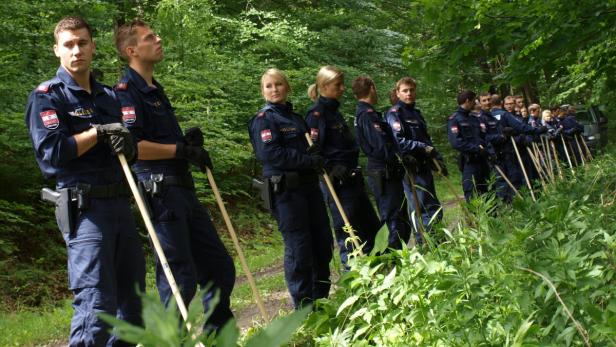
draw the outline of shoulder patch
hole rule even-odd
[[[365,111],[370,113],[375,111],[374,110],[370,108]]]
[[[131,124],[135,123],[136,119],[136,116],[135,107],[129,106],[125,107],[121,108],[123,122],[127,124]]]
[[[399,132],[401,129],[401,125],[399,121],[395,121],[392,126],[393,130]]]
[[[47,129],[52,130],[58,128],[60,121],[59,123],[59,119],[57,116],[56,110],[48,110],[46,111],[40,112],[40,117],[43,123],[43,124]]]
[[[128,84],[124,82],[120,82],[122,83],[118,83],[114,88],[116,90],[126,90],[128,88]]]
[[[451,129],[450,127],[452,133],[456,134],[460,131],[459,130],[457,125],[453,125],[452,127],[451,125]]]
[[[398,108],[397,107],[393,107],[388,111],[393,112],[398,112]]]
[[[42,83],[44,84],[40,84],[36,89],[37,92],[42,93],[47,93],[49,91],[49,87],[50,87],[49,83]]]
[[[318,111],[314,111],[312,112],[313,116],[318,117],[316,118],[320,117],[321,113]]]
[[[263,117],[265,114],[265,112],[259,112],[257,115],[258,119],[260,117]]]
[[[451,114],[448,118],[450,120],[454,119],[456,115],[456,113]]]
[[[270,129],[265,129],[260,132],[260,135],[263,143],[268,143],[272,141],[272,133]]]

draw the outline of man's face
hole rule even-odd
[[[507,98],[506,100],[505,98],[504,106],[505,110],[511,113],[513,113],[515,106],[515,100],[512,98]]]
[[[480,105],[483,110],[488,111],[490,110],[491,102],[491,97],[488,95],[484,96],[480,96]]]
[[[146,26],[137,26],[135,29],[135,34],[137,41],[134,46],[129,46],[129,52],[128,54],[131,59],[137,59],[142,62],[155,64],[163,60],[164,55],[161,38],[152,31],[152,29]]]
[[[59,32],[56,44],[54,46],[54,52],[57,57],[60,58],[60,64],[72,75],[78,75],[88,72],[95,50],[95,44],[86,28],[82,28],[75,30],[66,30]]]
[[[411,104],[415,102],[416,98],[416,87],[415,85],[407,84],[404,84],[400,85],[396,93],[398,98],[403,102],[406,104]]]

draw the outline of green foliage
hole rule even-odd
[[[218,295],[216,295],[208,312],[201,314],[201,303],[196,299],[189,309],[188,316],[185,325],[178,325],[178,312],[174,302],[167,309],[154,294],[142,294],[144,327],[135,326],[107,314],[101,314],[101,318],[113,326],[115,335],[128,342],[141,345],[145,347],[159,347],[194,346],[198,343],[208,346],[237,346],[240,334],[234,320],[227,323],[217,335],[212,332],[200,332],[201,328],[211,313],[218,300]],[[266,327],[255,333],[242,343],[247,347],[269,347],[282,345],[289,341],[294,333],[301,325],[311,310],[310,306],[294,312],[285,317],[276,319]],[[202,296],[203,292],[196,294],[197,298]],[[186,329],[185,326],[190,326],[190,330]]]
[[[534,204],[530,199],[516,201],[513,207],[497,205],[493,199],[474,201],[475,227],[458,227],[455,232],[446,230],[447,241],[431,252],[420,253],[415,249],[405,249],[378,256],[373,255],[356,259],[350,271],[340,279],[338,291],[329,299],[320,301],[306,328],[316,344],[322,346],[365,346],[372,345],[405,346],[415,345],[470,346],[484,345],[539,346],[583,345],[587,338],[593,345],[611,345],[616,343],[616,241],[614,206],[616,199],[616,157],[598,159],[586,171],[582,170],[569,180],[570,184],[553,187]],[[496,216],[490,215],[490,211],[496,211]]]

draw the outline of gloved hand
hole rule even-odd
[[[200,168],[203,172],[207,166],[211,170],[213,169],[213,165],[210,157],[208,151],[203,148],[204,147],[187,145],[181,141],[176,144],[176,152],[175,157],[179,159],[184,159]]]
[[[328,171],[330,177],[334,179],[342,180],[346,178],[348,172],[347,168],[344,165],[336,164]]]
[[[310,155],[316,154],[321,155],[321,149],[318,143],[314,143],[308,147],[307,152]]]
[[[563,130],[563,128],[561,127],[559,127],[555,130],[554,135],[555,136],[559,136]]]
[[[424,147],[424,149],[426,154],[431,157],[435,157],[434,152],[435,154],[435,150],[434,147],[428,145]]]
[[[537,128],[539,134],[543,134],[547,132],[548,130],[549,129],[545,126],[541,126]]]
[[[323,156],[319,153],[312,153],[314,154],[310,154],[311,160],[311,166],[316,172],[320,174],[322,172],[324,165],[324,160]]]
[[[440,172],[444,177],[448,177],[448,170],[443,160],[437,160],[438,164],[438,167],[435,167],[435,168],[437,171],[439,166],[440,168]]]
[[[93,125],[97,132],[97,141],[103,143],[107,143],[115,154],[123,154],[130,163],[136,156],[137,152],[133,137],[129,130],[120,123],[111,123],[109,124],[97,124]]]
[[[402,162],[407,171],[414,173],[418,171],[418,163],[415,157],[409,154],[402,156]]]
[[[202,147],[204,144],[204,137],[203,133],[200,128],[196,127],[188,128],[185,132],[185,140],[188,145]]]
[[[515,132],[513,128],[509,127],[503,127],[502,131],[503,135],[507,137],[508,138],[514,135]]]

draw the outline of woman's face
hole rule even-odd
[[[338,77],[320,88],[319,92],[321,96],[332,99],[339,99],[343,94],[345,89],[343,77]]]
[[[262,87],[262,93],[266,101],[277,104],[281,104],[286,102],[289,89],[287,85],[283,79],[277,76],[270,75],[266,75],[263,80]]]
[[[406,104],[411,104],[415,102],[416,96],[416,87],[415,85],[407,84],[401,84],[398,88],[396,92],[396,94],[399,100],[400,100]]]
[[[527,118],[528,116],[528,110],[524,107],[520,109],[520,112],[523,118]]]

